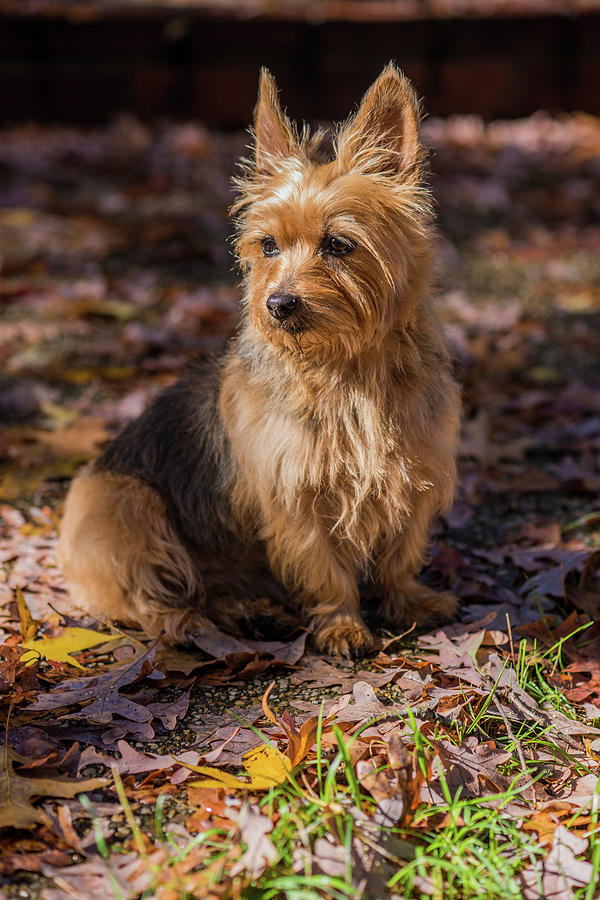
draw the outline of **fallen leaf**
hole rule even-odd
[[[308,635],[305,631],[290,642],[257,641],[246,639],[242,641],[215,628],[211,628],[190,635],[189,640],[205,652],[216,659],[225,663],[238,678],[254,677],[273,665],[295,666],[303,656]],[[214,676],[209,675],[205,676],[205,680],[214,680]],[[223,680],[222,675],[216,677],[219,682]]]
[[[307,653],[296,670],[290,676],[291,684],[315,683],[321,688],[340,684],[342,693],[350,692],[357,681],[362,681],[374,687],[380,687],[386,684],[396,676],[397,670],[388,668],[383,671],[372,671],[362,670],[358,671],[352,666],[333,665],[314,653]]]
[[[325,838],[320,837],[315,840],[313,851],[313,858],[319,869],[325,874],[331,877],[345,878],[347,870],[347,850],[340,844],[335,843],[331,837]]]
[[[34,621],[28,606],[23,595],[21,588],[17,586],[16,595],[20,621],[20,631],[23,642],[28,642],[32,640],[37,631],[38,623]]]
[[[56,636],[42,638],[34,640],[24,640],[21,645],[28,651],[22,655],[22,660],[28,664],[32,664],[38,659],[43,658],[53,661],[66,663],[83,670],[84,668],[71,654],[85,650],[97,645],[113,640],[115,636],[80,627],[66,627]]]
[[[312,716],[303,723],[299,729],[289,713],[281,717],[277,717],[273,714],[268,705],[268,697],[276,682],[272,682],[262,697],[262,708],[267,718],[274,724],[279,726],[285,733],[287,740],[286,754],[292,768],[304,759],[316,741],[319,721],[319,716]],[[327,719],[321,724],[327,724],[331,720]]]
[[[390,715],[391,709],[378,700],[372,687],[365,682],[359,681],[354,684],[352,693],[355,704],[348,704],[348,696],[340,697],[329,711],[329,716],[336,715],[336,721],[343,722],[362,722],[367,720]]]
[[[5,744],[4,755],[0,772],[0,828],[10,826],[18,828],[28,828],[39,823],[51,826],[51,822],[46,813],[34,806],[32,801],[36,798],[49,797],[73,797],[83,792],[95,790],[106,785],[109,780],[102,778],[95,778],[83,780],[75,780],[57,776],[50,778],[36,778],[24,777],[15,771],[15,765],[27,763],[27,759],[17,754]]]
[[[107,754],[99,753],[92,747],[86,748],[81,754],[78,765],[78,772],[88,765],[102,764],[108,767],[115,766],[120,775],[124,775],[163,771],[181,765],[196,765],[200,755],[197,751],[192,750],[181,753],[179,761],[170,754],[161,755],[149,752],[139,752],[124,740],[119,740],[117,744],[117,749],[121,756],[119,760]]]
[[[82,718],[87,722],[105,724],[113,722],[115,716],[138,723],[149,723],[153,717],[152,712],[144,706],[122,693],[121,689],[137,682],[140,678],[154,674],[152,663],[155,647],[151,646],[148,650],[125,662],[100,674],[67,680],[48,693],[40,695],[28,709],[35,711],[53,710],[78,704],[86,704],[81,713],[69,713],[66,718]]]
[[[47,878],[52,879],[58,888],[44,888],[41,893],[42,900],[66,900],[66,898],[107,898],[115,897],[115,887],[123,898],[131,896],[131,876],[138,872],[142,866],[146,869],[146,883],[149,879],[147,860],[142,863],[137,853],[130,853],[123,855],[116,855],[108,862],[101,858],[93,857],[77,865],[59,869],[47,864],[42,866],[42,872]]]
[[[416,750],[410,754],[399,731],[393,731],[389,738],[387,746],[388,766],[383,754],[378,754],[375,758],[357,761],[356,772],[360,782],[372,796],[378,806],[373,820],[380,826],[392,827],[398,823],[407,824],[421,801],[421,790],[425,777],[416,757]],[[427,759],[429,766],[432,761]]]
[[[249,877],[254,880],[262,875],[266,867],[274,862],[277,858],[278,853],[272,841],[267,836],[273,829],[273,822],[268,816],[262,815],[257,807],[246,802],[240,811],[231,813],[231,818],[237,821],[239,835],[241,839],[248,846],[240,860],[232,866],[230,873],[234,876],[243,871],[247,871]]]
[[[288,758],[270,744],[264,744],[250,750],[243,755],[243,765],[250,780],[246,781],[213,767],[201,766],[187,766],[192,770],[202,775],[210,776],[209,778],[192,781],[189,786],[204,788],[226,787],[236,790],[254,790],[259,791],[266,790],[285,781],[292,767]]]
[[[446,777],[452,794],[460,786],[464,794],[465,788],[470,795],[479,796],[489,793],[490,787],[503,792],[509,788],[511,781],[509,777],[498,772],[497,767],[505,763],[514,756],[512,751],[504,751],[479,743],[474,737],[468,737],[460,747],[447,740],[438,741],[430,739],[431,745],[437,752],[448,771]]]
[[[377,804],[377,808],[374,819],[378,824],[393,827],[402,817],[404,809],[404,799],[400,788],[389,767],[382,769],[380,759],[359,760],[356,764],[356,774],[360,783],[371,795]]]
[[[585,852],[588,846],[588,840],[571,833],[562,825],[555,830],[552,848],[546,859],[538,860],[524,871],[521,875],[524,887],[523,896],[526,900],[539,900],[539,896],[561,900],[573,900],[576,890],[588,887],[593,876],[593,866],[588,862],[575,858]]]
[[[522,829],[526,832],[536,833],[539,845],[552,845],[556,831],[563,823],[563,819],[573,819],[573,806],[567,803],[553,802],[539,810],[533,810],[532,815],[523,822]],[[589,827],[592,819],[588,816],[577,815],[576,822],[579,829]]]

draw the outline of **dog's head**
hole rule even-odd
[[[241,197],[234,208],[239,220],[238,253],[246,279],[245,301],[249,324],[274,344],[302,353],[319,352],[350,358],[378,344],[392,328],[407,325],[424,290],[428,269],[428,194],[419,181],[422,156],[419,140],[419,105],[410,83],[393,64],[389,64],[365,95],[356,114],[337,129],[330,156],[323,153],[323,131],[311,135],[306,126],[300,134],[280,107],[276,84],[267,70],[262,71],[254,124],[254,158],[238,182]]]

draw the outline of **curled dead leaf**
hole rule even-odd
[[[266,717],[275,725],[279,726],[285,733],[287,740],[286,754],[293,768],[306,757],[316,741],[318,729],[319,717],[314,715],[308,719],[298,728],[291,715],[286,711],[282,717],[276,717],[268,706],[268,697],[275,683],[272,682],[263,695],[261,703]],[[322,724],[327,725],[331,720],[327,719]]]

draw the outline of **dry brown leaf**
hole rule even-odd
[[[572,804],[556,802],[544,806],[541,810],[534,811],[530,817],[526,818],[522,826],[523,831],[530,832],[537,834],[539,844],[552,846],[556,830],[564,824],[565,819],[572,820],[574,811]],[[575,821],[577,829],[584,829],[592,822],[591,817],[587,815],[578,815]]]
[[[249,803],[245,803],[239,812],[230,814],[237,823],[240,838],[248,847],[241,858],[230,869],[232,877],[246,870],[251,879],[259,878],[267,866],[273,863],[277,857],[277,850],[267,835],[273,830],[273,821],[267,816],[261,814],[259,808]]]
[[[377,805],[375,820],[378,824],[390,827],[400,822],[404,824],[409,822],[414,811],[421,803],[421,789],[425,778],[416,758],[416,748],[411,754],[399,732],[395,731],[391,735],[386,749],[389,766],[385,768],[386,758],[382,753],[370,759],[357,761],[356,770],[360,782],[371,794]],[[431,767],[431,759],[427,758],[427,765]]]
[[[312,857],[315,863],[323,873],[332,877],[345,878],[347,870],[347,852],[345,848],[339,844],[334,842],[333,838],[320,837],[315,840]]]
[[[110,862],[110,866],[102,858],[91,858],[77,865],[58,869],[50,864],[42,865],[42,873],[56,884],[58,888],[44,888],[41,894],[42,900],[66,900],[66,898],[107,898],[115,896],[115,883],[123,897],[131,896],[132,881],[140,885],[142,891],[149,883],[149,860],[141,862],[137,853],[129,853],[125,855],[117,855]]]
[[[564,900],[573,900],[576,890],[587,887],[592,879],[593,867],[590,863],[576,858],[586,852],[589,841],[574,834],[561,825],[555,830],[551,852],[545,859],[538,860],[521,874],[524,887],[523,894],[525,900],[536,900],[540,897]]]
[[[80,417],[77,421],[65,427],[60,427],[52,431],[32,430],[29,435],[39,443],[49,448],[59,457],[67,457],[90,458],[96,454],[100,445],[107,439],[108,435],[105,422],[91,417]]]
[[[16,594],[20,623],[20,629],[22,642],[27,642],[34,639],[37,631],[38,623],[33,618],[23,595],[21,588],[17,586]]]
[[[51,797],[70,797],[105,786],[109,781],[104,778],[77,780],[55,776],[51,778],[34,778],[24,777],[15,771],[15,765],[27,763],[27,759],[17,754],[6,745],[4,751],[0,776],[0,828],[10,826],[20,828],[27,828],[41,823],[51,826],[50,818],[41,810],[34,806],[32,801],[36,798]]]

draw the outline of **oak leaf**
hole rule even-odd
[[[27,763],[27,759],[14,752],[6,745],[0,773],[0,828],[6,827],[27,828],[42,823],[52,827],[52,823],[44,811],[35,807],[32,802],[34,798],[51,797],[71,798],[83,792],[95,790],[107,784],[108,779],[98,778],[73,780],[69,778],[54,776],[50,778],[28,778],[15,771],[15,765]]]

